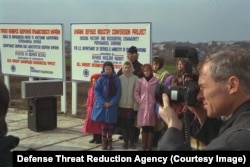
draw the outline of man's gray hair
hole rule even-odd
[[[199,72],[204,63],[209,62],[211,62],[210,69],[211,75],[215,80],[216,81],[224,81],[228,79],[228,78],[232,76],[236,76],[240,81],[240,83],[244,90],[248,93],[250,93],[250,63],[250,53],[247,49],[239,48],[228,48],[221,50],[205,57],[199,64],[198,66],[198,70]]]

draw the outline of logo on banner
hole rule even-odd
[[[83,75],[84,77],[88,77],[89,75],[89,70],[88,69],[84,69],[83,71]]]
[[[14,72],[16,71],[16,66],[15,65],[11,65],[11,71]]]

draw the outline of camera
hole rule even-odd
[[[165,93],[168,95],[170,102],[175,102],[179,103],[181,102],[185,103],[190,106],[194,106],[197,102],[197,95],[199,90],[198,83],[198,75],[195,75],[193,72],[194,67],[198,64],[198,53],[196,49],[192,47],[186,46],[177,46],[175,49],[174,53],[174,57],[177,57],[188,58],[187,69],[187,73],[184,74],[184,79],[183,86],[168,86],[159,83],[156,87],[155,96],[156,102],[162,105],[163,105],[162,98],[162,94]]]
[[[172,102],[181,103],[179,102],[187,103],[187,105],[192,106],[193,106],[197,103],[197,99],[196,99],[199,89],[197,82],[197,80],[191,80],[193,79],[185,81],[183,86],[167,86],[161,83],[157,84],[155,94],[155,99],[158,104],[163,105],[162,96],[163,93],[165,93],[168,95],[170,102],[174,103]]]

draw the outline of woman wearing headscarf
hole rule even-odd
[[[118,113],[118,106],[121,95],[121,84],[120,80],[116,74],[114,70],[114,67],[112,62],[108,61],[103,64],[101,75],[96,82],[95,89],[95,94],[96,100],[93,109],[91,119],[95,121],[101,121],[102,123],[102,149],[105,150],[107,149],[110,150],[112,149],[112,137],[114,129],[114,125],[117,123]]]

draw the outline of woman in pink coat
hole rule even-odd
[[[139,79],[136,83],[134,91],[134,97],[139,106],[138,110],[137,119],[137,125],[141,127],[142,129],[142,150],[146,150],[150,151],[152,148],[154,132],[154,128],[156,124],[155,105],[155,94],[156,86],[159,82],[159,79],[153,76],[153,72],[152,67],[150,64],[144,64],[141,69],[143,74],[143,77]]]
[[[93,134],[93,138],[89,141],[89,143],[93,143],[100,144],[102,139],[101,138],[101,122],[91,120],[91,116],[93,107],[95,100],[94,89],[95,91],[95,84],[96,80],[100,77],[100,74],[94,74],[91,76],[90,83],[90,87],[88,90],[88,94],[85,105],[86,105],[87,114],[82,128],[82,132],[85,133],[89,133]]]

